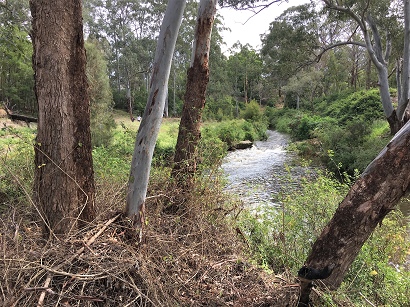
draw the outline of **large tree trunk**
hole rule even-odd
[[[408,122],[395,136],[389,144],[385,147],[374,161],[369,165],[361,176],[355,183],[346,197],[340,204],[332,219],[323,230],[320,236],[316,241],[305,263],[307,267],[321,270],[328,266],[334,266],[333,273],[323,282],[331,289],[337,289],[341,284],[350,266],[358,254],[362,246],[378,224],[382,223],[385,216],[394,208],[409,186],[410,178],[410,123]],[[301,306],[306,305],[310,290],[308,281],[302,279],[302,289]]]
[[[201,0],[198,8],[197,23],[195,31],[195,38],[191,60],[191,65],[187,73],[187,82],[179,131],[175,152],[174,163],[175,161],[173,176],[178,176],[179,174],[188,175],[186,183],[196,171],[196,163],[195,159],[197,152],[197,146],[201,136],[200,129],[202,112],[205,105],[205,98],[206,90],[209,79],[209,67],[208,63],[209,59],[210,43],[212,29],[216,8],[217,0]]]
[[[148,100],[136,139],[130,173],[128,190],[126,208],[127,215],[132,218],[136,227],[142,227],[144,218],[144,205],[148,184],[152,158],[156,142],[162,119],[173,53],[186,2],[185,0],[169,0],[161,28],[157,46]]]
[[[91,221],[95,218],[94,197],[95,192],[90,127],[90,107],[88,91],[88,83],[86,75],[86,56],[84,47],[81,0],[30,0],[30,6],[32,14],[33,64],[35,75],[35,90],[38,102],[39,111],[38,116],[38,130],[35,149],[35,164],[34,197],[47,224],[43,227],[47,235],[51,229],[54,233],[61,234],[66,233],[77,226],[78,221]]]

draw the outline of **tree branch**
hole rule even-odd
[[[298,71],[304,67],[308,66],[316,62],[316,63],[320,61],[321,57],[328,51],[337,47],[345,45],[355,45],[366,48],[367,47],[366,44],[360,42],[352,41],[344,41],[346,42],[342,42],[336,43],[324,48],[323,49],[318,55],[315,55],[315,58],[302,64],[302,65],[298,67],[297,71]]]

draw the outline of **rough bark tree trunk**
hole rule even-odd
[[[134,225],[142,230],[144,218],[144,206],[148,184],[153,153],[155,146],[162,119],[171,65],[172,58],[178,33],[186,3],[186,0],[169,0],[161,28],[155,55],[154,66],[147,103],[137,136],[131,165],[126,206],[126,213],[134,221]]]
[[[201,137],[200,128],[202,112],[205,105],[205,98],[206,90],[209,79],[209,67],[208,63],[209,59],[210,43],[212,29],[216,8],[217,0],[201,0],[198,8],[197,23],[195,31],[195,38],[191,60],[191,65],[187,73],[187,82],[180,125],[177,142],[175,150],[173,176],[184,175],[187,183],[196,171],[196,163],[195,159],[197,152],[197,146]]]
[[[409,186],[410,180],[410,121],[396,135],[391,141],[380,153],[373,162],[369,165],[361,176],[355,183],[346,197],[340,204],[332,219],[326,226],[314,244],[305,264],[308,267],[320,270],[329,265],[333,265],[334,269],[331,275],[323,282],[331,289],[337,289],[341,284],[350,266],[358,254],[362,246],[378,224],[381,224],[385,216],[392,211]],[[310,288],[304,280],[301,284],[301,299],[301,306],[308,303],[305,299],[309,297]]]
[[[35,74],[35,91],[38,102],[38,130],[35,149],[35,177],[33,189],[34,197],[48,225],[44,225],[44,234],[48,235],[52,231],[57,234],[64,234],[77,226],[79,221],[91,221],[95,218],[94,197],[95,192],[90,127],[90,105],[88,91],[88,83],[86,73],[86,56],[84,47],[81,0],[66,1],[62,0],[30,0],[30,7],[32,15],[33,67]]]

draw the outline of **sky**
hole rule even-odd
[[[246,20],[255,13],[248,11],[239,11],[229,8],[218,8],[218,13],[222,15],[224,19],[224,23],[226,27],[231,29],[231,32],[227,31],[223,31],[221,34],[227,44],[222,47],[222,52],[227,55],[229,54],[228,49],[239,40],[242,45],[249,44],[258,51],[261,47],[260,34],[268,33],[269,28],[269,24],[284,11],[288,8],[311,2],[308,0],[285,0],[281,2],[273,4],[256,15],[246,22]]]

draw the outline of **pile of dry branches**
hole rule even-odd
[[[289,306],[296,306],[299,288],[291,277],[269,275],[262,270],[248,263],[242,251],[245,246],[243,240],[231,227],[228,216],[237,215],[238,206],[234,204],[227,205],[222,193],[215,192],[215,186],[198,188],[188,195],[160,183],[152,185],[147,203],[147,219],[142,242],[126,217],[119,213],[124,190],[114,195],[105,194],[100,201],[100,212],[105,212],[92,224],[78,232],[59,239],[51,238],[47,241],[42,238],[40,226],[30,211],[17,204],[8,207],[1,216],[0,237],[0,306]],[[166,210],[170,204],[173,210]]]

